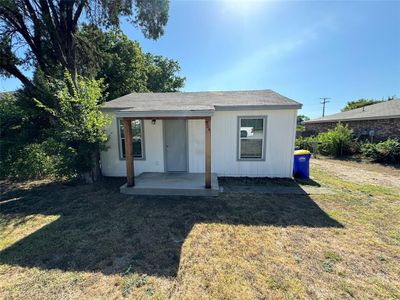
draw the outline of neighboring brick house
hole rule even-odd
[[[327,130],[335,127],[337,123],[347,124],[353,130],[356,137],[365,138],[375,141],[385,140],[390,137],[400,139],[400,98],[392,100],[347,111],[311,120],[305,122],[305,132],[309,135],[327,131]]]

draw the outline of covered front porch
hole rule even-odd
[[[135,185],[129,188],[126,183],[120,187],[120,192],[124,194],[137,195],[171,195],[194,196],[217,196],[219,192],[218,180],[216,174],[211,174],[211,188],[205,188],[204,183],[204,175],[200,173],[185,173],[187,172],[170,173],[144,172],[135,178]]]
[[[164,173],[158,172],[145,172],[135,177],[135,168],[134,164],[132,143],[125,142],[124,145],[126,161],[126,171],[127,183],[120,187],[120,193],[136,195],[142,194],[143,195],[175,195],[204,196],[217,195],[219,190],[217,176],[211,173],[211,117],[208,111],[206,115],[201,115],[167,116],[159,115],[143,116],[139,114],[134,116],[124,116],[122,119],[126,141],[132,140],[132,120],[151,120],[153,124],[159,120],[163,120],[164,136],[163,147],[165,147],[164,154],[164,159],[168,155],[174,162],[174,158],[181,158],[177,161],[185,161],[187,158],[187,153],[183,154],[166,142],[167,137],[165,124],[170,124],[174,120],[185,120],[185,125],[188,120],[204,120],[204,173],[190,173],[189,168],[184,168],[185,171],[175,172],[170,172],[171,169],[166,162],[164,168]],[[187,142],[183,141],[182,137],[177,136],[175,143],[182,144]],[[175,127],[169,135],[175,135]],[[185,159],[182,158],[186,155]]]

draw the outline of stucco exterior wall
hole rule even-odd
[[[216,111],[212,117],[211,123],[212,151],[212,172],[220,176],[247,176],[292,177],[293,155],[297,110],[280,110]],[[267,116],[266,135],[265,160],[261,161],[237,161],[238,125],[238,116]],[[144,120],[145,160],[134,160],[135,176],[143,172],[164,172],[164,155],[162,121],[158,120],[154,126],[149,120]],[[204,120],[188,120],[187,126],[188,130],[188,160],[189,172],[198,173],[204,172],[204,152],[205,130]],[[118,133],[115,115],[110,115],[113,119],[110,129],[110,139],[108,143],[109,149],[101,154],[103,176],[126,176],[125,160],[119,160],[118,139]]]
[[[354,135],[358,137],[363,136],[368,137],[371,130],[374,132],[374,141],[380,141],[385,140],[390,137],[393,138],[400,138],[400,118],[394,118],[390,119],[369,120],[347,121],[343,121],[342,124],[347,124],[354,131]],[[309,136],[311,134],[316,134],[327,131],[335,127],[338,122],[327,122],[323,123],[305,123],[305,130]]]

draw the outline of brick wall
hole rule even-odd
[[[348,124],[350,128],[354,130],[354,135],[358,137],[368,137],[370,131],[374,130],[374,141],[386,140],[388,137],[400,139],[400,118],[395,118],[391,119],[370,120],[350,121],[343,121],[342,124]],[[317,134],[321,132],[324,132],[335,127],[338,122],[327,122],[325,123],[313,123],[305,124],[305,130],[310,136],[310,133]]]

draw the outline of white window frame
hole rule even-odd
[[[265,161],[266,159],[266,147],[267,137],[266,133],[267,129],[267,116],[238,116],[237,121],[237,160],[240,161]],[[241,158],[241,135],[240,137],[241,132],[240,127],[241,129],[241,120],[244,119],[263,119],[263,128],[262,149],[262,153],[261,158]]]
[[[145,160],[145,140],[144,125],[144,121],[142,120],[138,120],[140,121],[141,137],[141,156],[137,156],[133,155],[134,160]],[[123,119],[121,118],[117,118],[117,127],[118,137],[119,159],[122,160],[126,160],[126,159],[123,155],[122,144],[121,129],[121,125],[124,126],[121,123]],[[136,121],[134,120],[133,120],[131,121]]]

